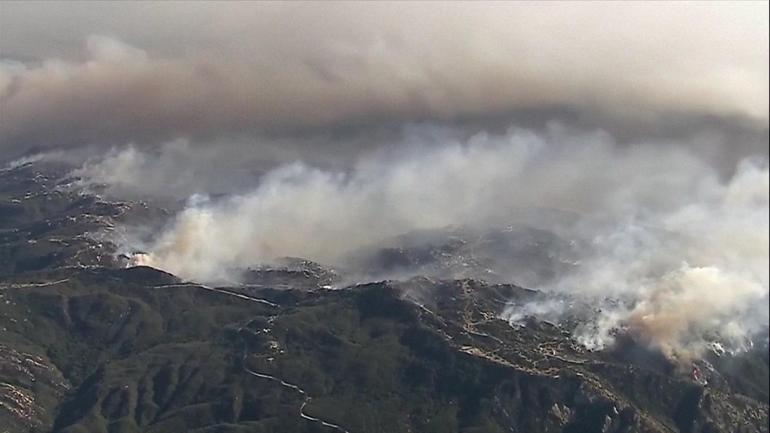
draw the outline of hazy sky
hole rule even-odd
[[[11,155],[30,149],[94,144],[106,146],[155,143],[185,137],[197,142],[274,132],[280,133],[409,121],[515,118],[516,112],[573,113],[579,118],[600,119],[601,126],[651,124],[661,119],[725,118],[751,129],[768,130],[768,2],[638,3],[432,3],[99,2],[1,2],[0,7],[0,149]]]

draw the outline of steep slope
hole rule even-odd
[[[130,218],[151,218],[155,210],[133,202],[112,202],[57,187],[56,177],[27,166],[1,172],[2,270],[0,274],[0,426],[8,432],[353,432],[527,432],[600,433],[641,432],[768,432],[767,346],[739,356],[715,354],[700,363],[709,385],[690,377],[689,371],[627,337],[611,350],[591,353],[574,342],[567,328],[527,317],[515,327],[499,317],[508,305],[542,299],[547,295],[508,284],[492,284],[476,279],[434,279],[421,277],[400,281],[383,281],[335,289],[345,277],[307,260],[291,259],[250,269],[246,286],[212,287],[183,281],[170,274],[147,267],[123,268],[112,244],[94,235]],[[519,236],[501,242],[509,248]]]
[[[29,398],[15,400],[19,410],[10,413],[18,430],[72,432],[278,431],[423,432],[472,431],[585,432],[767,431],[767,405],[731,392],[729,388],[706,388],[676,373],[665,373],[613,359],[611,354],[585,352],[554,326],[535,322],[517,330],[495,317],[493,305],[511,297],[532,296],[532,292],[510,286],[492,286],[470,280],[439,282],[376,283],[337,291],[312,291],[214,288],[177,282],[174,277],[146,267],[123,270],[74,269],[34,275],[37,281],[54,281],[51,285],[4,287],[1,311],[4,347],[25,348],[25,354],[6,358],[7,365],[29,367],[26,382],[13,370],[4,370],[3,381]],[[429,285],[440,298],[430,307],[408,300],[414,284]]]

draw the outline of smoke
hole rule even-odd
[[[663,212],[657,211],[644,221],[664,231],[627,223],[594,237],[594,256],[586,260],[577,272],[560,282],[561,289],[580,288],[581,292],[593,292],[604,296],[625,297],[631,301],[627,309],[608,312],[596,333],[588,337],[590,346],[602,347],[611,341],[608,329],[626,326],[635,334],[670,354],[684,347],[695,353],[705,349],[704,335],[720,339],[735,349],[745,348],[750,342],[749,337],[767,331],[768,317],[768,182],[767,162],[746,160],[738,167],[734,176],[725,184],[706,179],[680,207]]]
[[[453,141],[442,130],[425,127],[406,131],[402,145],[367,156],[348,171],[323,170],[297,162],[267,172],[253,191],[217,200],[198,195],[152,243],[131,246],[146,251],[136,262],[158,267],[186,278],[208,282],[237,279],[237,270],[290,255],[344,267],[351,254],[411,231],[457,226],[484,228],[502,227],[532,208],[567,210],[582,217],[569,225],[554,224],[548,228],[584,246],[577,267],[539,289],[602,305],[602,311],[575,332],[587,347],[599,348],[611,343],[615,331],[626,330],[669,354],[701,351],[708,341],[717,340],[735,349],[747,345],[753,335],[766,329],[768,321],[768,169],[766,156],[744,159],[726,179],[693,152],[687,143],[627,143],[621,146],[605,131],[580,131],[553,124],[543,132],[513,128],[503,134],[478,134],[465,141]],[[529,314],[558,317],[560,303],[551,303],[506,311],[503,316],[517,322]]]
[[[379,122],[495,116],[517,109],[572,109],[586,116],[612,120],[604,123],[638,123],[649,125],[672,116],[736,116],[766,125],[768,81],[767,3],[719,4],[561,4],[557,7],[527,3],[456,3],[437,8],[430,4],[389,4],[209,3],[99,4],[89,3],[45,4],[2,3],[0,33],[0,99],[3,121],[0,125],[0,148],[5,154],[53,147],[91,145],[114,147],[131,141],[138,146],[187,137],[197,142],[225,139],[261,131],[291,131]]]
[[[371,149],[386,146],[394,133],[384,129],[378,132],[375,128],[334,137],[324,134],[315,134],[303,136],[256,136],[237,139],[196,142],[182,138],[163,142],[156,146],[142,146],[134,143],[122,146],[115,146],[106,151],[96,146],[67,151],[68,161],[78,167],[72,174],[80,179],[80,185],[114,197],[180,201],[194,194],[220,195],[251,190],[263,174],[282,162],[301,160],[318,167],[333,169],[346,169],[354,163],[356,155]],[[49,152],[37,155],[62,160],[61,152]]]
[[[116,195],[191,197],[186,207],[151,242],[129,238],[124,247],[146,251],[135,260],[199,281],[232,280],[239,270],[283,256],[298,256],[345,267],[349,256],[408,232],[461,226],[482,229],[504,227],[532,209],[564,210],[581,217],[567,225],[538,220],[539,226],[581,246],[578,265],[538,288],[601,306],[603,311],[575,332],[588,347],[603,347],[618,330],[626,330],[669,353],[698,350],[715,338],[737,348],[768,324],[768,170],[767,165],[768,3],[550,3],[453,3],[448,5],[375,3],[66,3],[0,2],[0,153],[3,158],[37,155],[57,160],[96,154],[74,173],[87,186],[102,186]],[[535,129],[491,129],[484,125],[523,112],[539,113],[539,126],[559,113],[573,113],[571,127],[555,124]],[[517,322],[527,313],[557,318],[561,303],[504,313]],[[407,123],[401,138],[377,130]]]
[[[237,156],[227,151],[227,147],[210,146],[206,147],[193,147],[187,140],[179,139],[164,143],[156,148],[143,150],[131,145],[120,148],[113,148],[103,154],[88,159],[71,174],[79,179],[80,186],[90,189],[98,189],[101,193],[122,198],[134,198],[173,201],[196,194],[205,193],[213,194],[236,191],[247,186],[252,187],[257,181],[259,177],[268,167],[268,162],[262,159],[267,155],[241,154]]]
[[[645,147],[617,147],[611,137],[602,131],[583,133],[555,126],[542,136],[528,130],[514,129],[502,135],[478,134],[464,142],[454,141],[441,130],[421,129],[406,132],[403,145],[363,158],[349,171],[325,171],[297,162],[268,172],[253,192],[202,206],[190,206],[179,218],[179,228],[162,243],[173,247],[161,248],[182,265],[169,268],[185,276],[187,253],[178,256],[176,245],[192,245],[190,255],[214,262],[209,267],[195,259],[189,269],[197,269],[196,278],[207,278],[207,268],[222,269],[227,265],[244,266],[282,256],[297,255],[333,264],[347,253],[409,231],[459,225],[488,227],[507,224],[518,211],[534,207],[544,207],[593,214],[610,212],[620,214],[647,207],[674,207],[679,201],[677,194],[697,188],[699,179],[691,176],[692,171],[707,175],[712,169],[674,147],[654,151]],[[225,250],[222,255],[211,253],[217,243]],[[633,190],[637,204],[626,201]],[[625,186],[617,185],[620,177],[625,177]],[[669,193],[659,194],[664,184]],[[689,168],[687,173],[680,172],[679,167]]]

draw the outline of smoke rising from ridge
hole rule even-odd
[[[578,334],[588,347],[602,347],[612,341],[612,329],[627,329],[668,353],[704,350],[708,338],[718,339],[738,348],[768,325],[768,169],[766,156],[743,160],[729,179],[722,179],[714,168],[678,142],[664,146],[638,142],[620,146],[604,131],[583,132],[555,125],[542,132],[513,128],[503,134],[477,134],[466,141],[446,142],[439,146],[424,143],[426,132],[406,136],[404,146],[361,159],[351,171],[326,171],[296,162],[268,172],[254,191],[214,202],[197,195],[152,244],[138,246],[150,253],[140,257],[138,263],[155,266],[187,278],[205,281],[232,279],[235,270],[285,256],[299,256],[343,267],[349,254],[410,231],[451,226],[503,227],[525,209],[540,208],[566,210],[582,216],[576,224],[548,227],[586,246],[575,269],[539,289],[590,299],[621,299],[621,304],[605,311]]]

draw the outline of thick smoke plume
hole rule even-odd
[[[343,267],[351,253],[409,231],[450,226],[503,227],[524,211],[533,208],[567,210],[582,217],[567,226],[546,227],[584,245],[578,267],[540,289],[588,299],[617,300],[577,333],[588,347],[604,347],[617,329],[626,329],[668,353],[703,350],[707,341],[719,340],[737,349],[768,324],[768,170],[766,157],[744,159],[727,179],[689,150],[687,143],[630,143],[620,146],[605,132],[581,132],[554,125],[544,133],[514,128],[502,135],[479,134],[466,141],[435,143],[443,133],[426,128],[406,135],[404,145],[363,159],[350,171],[327,171],[296,163],[268,172],[253,192],[215,201],[197,195],[153,243],[139,246],[149,253],[138,257],[137,263],[159,267],[187,278],[208,281],[232,279],[234,270],[285,256],[300,256]],[[504,314],[511,317],[522,312],[510,311]]]
[[[447,4],[341,3],[191,2],[181,6],[176,3],[55,3],[10,2],[0,5],[0,99],[3,120],[0,124],[0,152],[12,155],[32,148],[160,142],[182,136],[195,139],[221,138],[267,130],[291,130],[390,121],[482,117],[519,109],[569,108],[583,115],[649,124],[672,115],[738,116],[767,123],[768,43],[767,2],[722,5],[707,3],[602,4],[462,3]]]
[[[546,220],[527,221],[576,245],[580,256],[563,272],[537,288],[589,301],[603,310],[576,333],[587,347],[603,347],[618,330],[628,331],[669,353],[700,351],[712,339],[738,348],[768,325],[768,3],[477,3],[402,3],[132,2],[60,3],[0,2],[0,159],[43,158],[74,160],[83,155],[98,155],[73,173],[87,186],[105,185],[108,194],[171,198],[190,197],[188,204],[152,242],[129,241],[125,247],[147,251],[135,260],[199,281],[233,280],[239,270],[283,256],[299,256],[342,267],[363,250],[408,232],[449,227],[500,228],[537,211],[578,215],[568,223]],[[515,322],[528,313],[557,317],[567,302],[507,310],[503,315]],[[531,127],[502,131],[511,119]],[[411,125],[399,140],[389,133],[403,125]],[[571,126],[544,126],[552,118]]]

